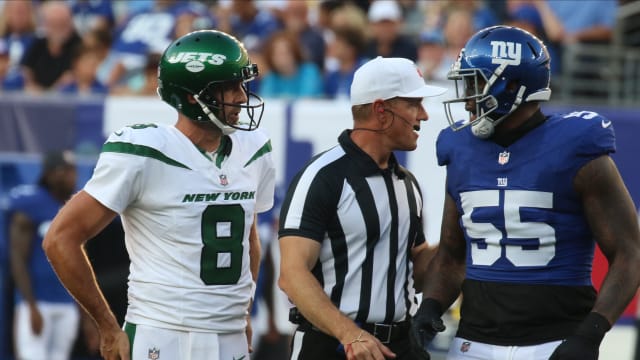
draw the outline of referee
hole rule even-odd
[[[393,151],[410,151],[416,148],[421,121],[426,121],[428,116],[422,104],[423,98],[443,94],[445,89],[426,85],[414,63],[407,59],[378,57],[362,65],[355,73],[351,89],[353,129],[342,132],[338,139],[339,144],[312,159],[293,179],[281,210],[279,235],[281,262],[280,286],[294,304],[290,319],[299,325],[293,339],[291,359],[317,360],[346,359],[428,359],[429,355],[421,348],[412,346],[409,339],[410,315],[416,306],[414,284],[423,274],[413,274],[413,262],[422,270],[431,252],[425,240],[422,225],[423,202],[419,186],[413,174],[396,162]]]

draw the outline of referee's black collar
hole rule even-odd
[[[379,168],[375,161],[366,153],[354,143],[350,136],[351,130],[347,129],[341,133],[338,139],[339,143],[347,154],[352,157],[354,163],[354,167],[359,171],[361,175],[366,176],[376,175],[378,174],[383,175],[388,172],[393,171],[399,179],[403,179],[406,176],[404,168],[398,163],[394,153],[391,153],[388,164],[390,166],[386,169]]]

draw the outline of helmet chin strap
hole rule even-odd
[[[211,111],[209,107],[200,100],[198,94],[193,94],[193,96],[196,101],[210,120],[212,122],[222,131],[223,135],[228,135],[236,131],[235,128],[225,124]]]
[[[471,125],[471,130],[473,135],[481,139],[486,139],[490,137],[494,132],[495,126],[493,121],[485,116],[478,121]]]
[[[485,113],[481,110],[482,113],[479,120],[478,120],[471,125],[471,130],[473,135],[481,139],[486,139],[490,137],[495,131],[495,127],[499,125],[504,119],[516,110],[518,106],[522,103],[522,97],[526,89],[526,86],[521,86],[518,91],[516,98],[509,111],[505,114],[497,119],[494,120],[489,117],[489,113]]]

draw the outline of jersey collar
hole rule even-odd
[[[393,173],[400,179],[404,179],[406,170],[398,163],[394,153],[391,153],[388,164],[390,166],[386,169],[380,169],[373,159],[353,142],[350,136],[351,130],[344,130],[340,135],[338,139],[339,143],[345,152],[353,159],[354,167],[362,176],[383,175]]]

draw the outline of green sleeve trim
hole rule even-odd
[[[175,160],[168,157],[156,149],[147,146],[121,142],[108,142],[103,145],[102,152],[111,152],[129,154],[152,158],[163,162],[170,165],[191,170],[189,167]]]
[[[254,161],[266,154],[271,152],[272,148],[270,140],[268,140],[250,159],[244,166],[245,167],[246,167]]]

